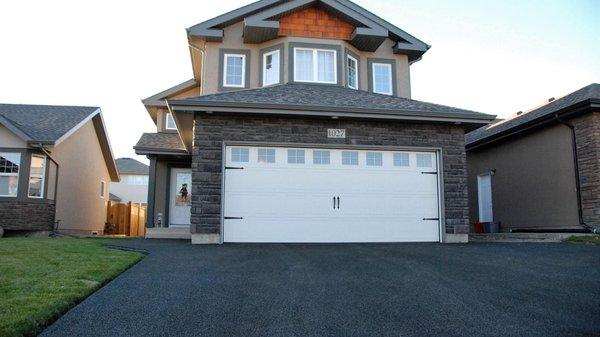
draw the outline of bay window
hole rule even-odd
[[[335,50],[300,48],[294,48],[294,80],[297,82],[309,82],[335,84],[337,83],[337,75],[336,52]]]
[[[357,59],[352,56],[348,55],[347,56],[347,60],[346,69],[347,75],[346,82],[348,87],[354,89],[358,89],[358,63]]]
[[[280,50],[276,50],[271,52],[265,53],[263,56],[263,85],[265,86],[280,83]]]
[[[389,95],[393,95],[392,70],[392,65],[387,63],[372,63],[372,72],[373,92],[376,93]]]
[[[45,174],[46,160],[45,156],[37,155],[33,154],[31,158],[28,195],[31,198],[42,198],[43,194],[45,179]]]
[[[17,197],[18,187],[19,173],[21,157],[21,153],[0,152],[0,197]]]
[[[243,54],[224,54],[224,65],[223,82],[223,86],[228,87],[236,87],[241,88],[245,87],[245,68],[246,56]]]

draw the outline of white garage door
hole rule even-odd
[[[436,152],[418,152],[301,148],[232,146],[226,148],[223,233],[225,242],[375,242],[438,241],[440,236],[437,167]]]

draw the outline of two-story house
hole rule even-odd
[[[262,0],[190,27],[187,31],[194,78],[142,101],[157,126],[157,132],[143,135],[135,147],[136,152],[150,158],[148,227],[187,232],[194,243],[253,242],[387,242],[420,241],[442,242],[465,241],[469,229],[468,216],[464,133],[489,123],[495,116],[411,99],[410,65],[420,60],[429,45],[348,0],[292,1]]]

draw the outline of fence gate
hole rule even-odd
[[[141,236],[145,236],[146,212],[146,207],[141,205],[129,202],[127,203],[114,203],[109,200],[107,207],[107,217],[105,234],[112,235]]]

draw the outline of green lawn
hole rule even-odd
[[[0,336],[6,337],[35,335],[39,331],[100,287],[140,260],[143,254],[135,252],[128,252],[102,247],[101,243],[116,242],[113,239],[41,238],[0,238]]]
[[[592,236],[572,236],[568,239],[566,240],[567,242],[578,243],[584,243],[591,244],[600,245],[600,235],[596,235]]]

